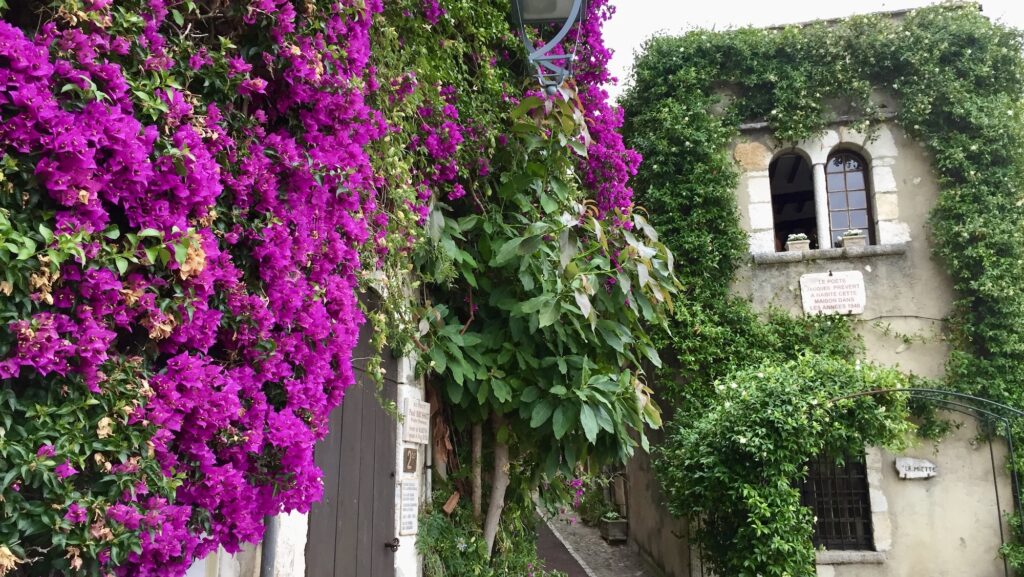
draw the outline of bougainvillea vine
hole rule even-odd
[[[501,1],[485,7],[459,0],[405,0],[386,7],[381,0],[206,2],[187,0],[0,2],[0,407],[0,576],[14,570],[32,574],[180,575],[195,560],[221,547],[231,551],[262,537],[264,515],[307,510],[321,495],[321,473],[313,459],[313,445],[327,433],[328,416],[353,381],[352,354],[364,316],[358,300],[360,284],[377,288],[416,268],[440,202],[473,213],[490,202],[483,183],[500,181],[511,163],[507,157],[513,109],[530,94]],[[627,181],[640,160],[617,136],[621,119],[601,85],[609,80],[600,29],[613,10],[598,0],[581,32],[578,99],[586,126],[577,170],[600,215],[629,215],[632,200]],[[433,63],[394,57],[414,42]],[[394,26],[417,25],[417,34],[387,36]],[[402,319],[405,336],[419,324],[415,315]],[[612,227],[632,220],[608,219]]]

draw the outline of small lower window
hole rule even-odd
[[[842,464],[837,464],[834,457],[821,456],[809,463],[808,478],[801,487],[801,503],[813,511],[816,518],[814,537],[814,546],[831,550],[874,550],[873,534],[866,467],[863,455],[845,457]]]

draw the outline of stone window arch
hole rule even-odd
[[[869,244],[874,244],[874,235],[872,223],[871,199],[868,164],[862,155],[850,150],[840,149],[830,154],[825,165],[825,181],[827,197],[828,216],[827,220],[832,244],[838,246],[840,238],[848,231],[861,230],[867,235]]]
[[[770,163],[768,172],[770,183],[775,251],[784,251],[789,234],[805,234],[811,242],[811,248],[819,248],[814,176],[812,165],[806,156],[798,151],[792,150],[779,155]]]

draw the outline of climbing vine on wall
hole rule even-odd
[[[639,204],[648,206],[667,246],[683,257],[677,273],[687,289],[686,315],[677,315],[672,338],[665,344],[681,358],[665,377],[688,384],[697,407],[717,403],[711,384],[747,362],[713,363],[719,342],[746,342],[749,350],[774,351],[812,346],[841,353],[850,336],[832,332],[836,339],[787,340],[771,329],[782,316],[759,327],[747,304],[731,301],[726,293],[739,258],[746,254],[745,238],[738,224],[734,194],[737,172],[726,151],[741,122],[764,121],[781,142],[794,142],[816,135],[836,120],[834,104],[842,102],[856,129],[867,131],[886,117],[872,96],[877,89],[897,97],[895,121],[930,152],[942,192],[930,220],[935,251],[952,275],[958,297],[949,325],[956,347],[947,366],[947,386],[1017,406],[1024,406],[1024,297],[1020,280],[1024,274],[1024,64],[1021,33],[984,18],[975,4],[948,4],[913,11],[895,19],[881,14],[779,29],[744,29],[725,32],[702,31],[650,40],[634,66],[634,83],[624,98],[627,142],[645,156],[645,167],[635,182]],[[673,426],[688,431],[686,409]],[[725,91],[736,99],[722,100]]]

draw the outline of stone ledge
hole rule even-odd
[[[818,551],[816,554],[816,565],[823,565],[869,564],[883,564],[886,560],[886,555],[884,552],[872,551]]]
[[[756,253],[752,255],[753,261],[757,265],[782,264],[806,261],[861,258],[881,256],[904,255],[908,249],[908,243],[894,243],[859,247],[820,249],[797,252]]]

